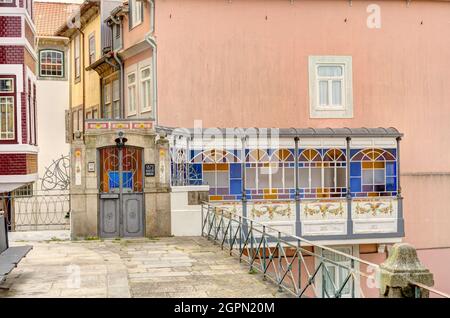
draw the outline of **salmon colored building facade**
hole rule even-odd
[[[245,1],[168,0],[155,2],[155,35],[158,47],[158,125],[176,127],[194,127],[194,120],[202,120],[202,127],[272,127],[283,128],[296,127],[331,128],[350,127],[394,127],[404,134],[401,143],[401,182],[406,241],[416,246],[422,261],[435,273],[436,288],[450,291],[450,275],[445,271],[450,261],[450,218],[447,212],[447,199],[450,192],[450,154],[449,150],[450,88],[450,39],[440,32],[447,28],[450,17],[450,3],[445,1]],[[352,114],[326,114],[318,116],[312,112],[311,75],[311,57],[351,57],[351,76]],[[376,260],[381,254],[372,254],[366,257]]]

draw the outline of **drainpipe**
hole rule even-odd
[[[154,0],[150,0],[150,20],[151,18],[150,25],[150,34],[152,34],[154,33],[155,25],[155,5]]]
[[[120,92],[120,108],[121,112],[120,114],[120,118],[124,118],[125,114],[124,109],[123,93],[124,87],[124,80],[123,63],[122,61],[116,53],[117,52],[113,52],[113,56],[116,61],[119,65],[120,73],[119,80]]]
[[[154,0],[150,0],[150,31],[145,37],[145,39],[152,48],[153,52],[152,53],[152,69],[151,67],[152,74],[152,85],[153,91],[152,98],[153,120],[155,121],[155,125],[158,125],[157,108],[157,91],[158,93],[157,84],[157,48],[156,39],[154,38],[155,22],[155,5]]]
[[[86,83],[85,78],[85,35],[83,31],[82,32],[80,28],[77,28],[78,32],[82,35],[82,42],[81,40],[82,47],[81,51],[82,57],[82,65],[80,68],[80,76],[82,76],[83,84],[82,87],[83,99],[82,97],[83,103],[83,110],[82,114],[83,118],[82,123],[82,139],[84,142],[85,134],[85,111],[86,107],[85,88]],[[82,71],[82,75],[81,74]]]
[[[123,62],[114,50],[114,43],[113,30],[110,24],[112,40],[111,41],[113,57],[118,64],[119,66],[120,73],[119,77],[120,95],[120,118],[124,118],[125,116],[124,99],[123,101],[124,93],[124,79]],[[111,20],[114,24],[120,25],[121,24],[120,20],[115,18],[115,17],[110,16]]]

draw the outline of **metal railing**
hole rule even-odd
[[[282,232],[273,227],[233,213],[210,203],[202,203],[202,235],[220,246],[223,250],[227,249],[231,256],[237,256],[240,261],[249,265],[249,273],[258,272],[262,274],[264,278],[278,285],[280,291],[284,291],[295,297],[341,298],[346,297],[352,298],[373,297],[379,297],[379,281],[380,269],[379,265],[375,264],[341,251],[315,243],[300,237]],[[410,283],[414,291],[414,297],[419,298],[423,297],[425,293],[442,297],[449,299],[448,295],[433,288],[410,280]]]
[[[17,194],[13,192],[6,194],[0,194],[0,210],[4,210],[8,225],[12,231],[56,230],[57,229],[69,229],[70,225],[69,215],[70,211],[70,196],[68,190],[48,190],[46,191],[36,191],[29,195]]]
[[[296,297],[320,297],[329,298],[352,297],[350,298],[365,297],[362,281],[369,282],[376,288],[376,276],[378,265],[363,260],[346,253],[317,244],[299,237],[282,232],[273,227],[257,222],[249,218],[235,215],[206,202],[202,206],[202,235],[208,239],[218,243],[222,249],[228,249],[230,254],[237,256],[239,260],[248,264],[250,272],[259,272],[267,279],[278,285],[280,291],[284,291]],[[363,266],[375,269],[365,273],[358,269]],[[378,294],[378,288],[372,292]]]

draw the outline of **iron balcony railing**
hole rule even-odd
[[[315,243],[300,237],[282,232],[275,228],[223,209],[216,205],[209,203],[202,203],[202,235],[220,246],[222,250],[228,250],[230,255],[238,257],[239,261],[248,264],[250,273],[259,272],[266,279],[277,285],[279,289],[295,297],[344,298],[379,297],[379,277],[380,269],[378,265],[332,248]],[[416,297],[421,297],[419,288],[423,288],[442,297],[448,297],[448,295],[411,281],[412,286],[417,286]]]

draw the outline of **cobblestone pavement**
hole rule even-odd
[[[263,281],[261,275],[248,273],[248,266],[239,263],[238,258],[230,256],[202,237],[173,237],[171,238],[74,241],[60,241],[56,238],[48,241],[14,242],[14,245],[32,244],[34,248],[19,264],[8,277],[1,287],[9,287],[9,291],[0,289],[0,297],[177,297],[282,297],[287,295],[278,292],[276,285]]]

